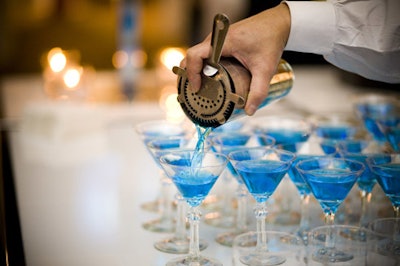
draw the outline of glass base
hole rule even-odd
[[[190,239],[188,238],[183,239],[174,237],[169,237],[155,243],[154,246],[156,249],[162,252],[173,254],[185,254],[189,253],[189,247]],[[202,250],[206,249],[208,245],[207,241],[200,239],[199,242],[199,249]]]
[[[386,256],[393,256],[399,258],[400,258],[400,241],[395,241],[391,239],[384,239],[386,240],[382,240],[378,245],[377,250],[379,254]]]
[[[307,245],[308,243],[308,234],[310,230],[310,228],[306,227],[305,228],[301,227],[297,228],[293,233],[293,234],[300,238],[303,242],[304,245]]]
[[[169,221],[162,219],[158,219],[147,222],[146,222],[142,225],[144,229],[152,232],[171,233],[173,233],[175,230],[175,222],[173,221]]]
[[[226,232],[220,234],[215,238],[216,242],[220,244],[228,247],[232,247],[235,237],[241,234],[245,233],[245,231],[241,231],[237,230],[236,231],[232,231]]]
[[[272,223],[275,224],[286,226],[295,225],[299,224],[301,218],[299,213],[294,211],[284,211],[286,212],[273,213],[269,214],[267,219]]]
[[[211,212],[206,214],[204,219],[205,223],[211,226],[221,228],[233,228],[235,225],[235,217],[232,215],[225,215],[219,212]]]
[[[283,264],[286,260],[286,258],[279,256],[275,255],[271,255],[267,253],[265,254],[251,254],[240,257],[240,260],[243,264],[251,266],[271,266]]]
[[[155,213],[159,212],[159,206],[160,202],[157,200],[154,201],[142,203],[140,207],[141,207],[142,210],[143,208],[143,210],[151,212],[155,212]]]
[[[312,259],[315,261],[323,263],[328,263],[328,262],[332,263],[339,262],[344,262],[349,261],[353,259],[353,255],[337,249],[335,248],[321,248],[312,255]]]
[[[174,259],[173,259],[166,264],[166,266],[194,266],[192,265],[199,266],[223,266],[223,264],[217,260],[215,259],[210,258],[201,256],[197,258],[193,258],[189,257],[185,256],[187,257],[181,257]]]

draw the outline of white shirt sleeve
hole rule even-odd
[[[400,0],[395,0],[330,0],[326,1],[286,1],[291,13],[291,28],[289,38],[285,50],[319,54],[323,55],[326,60],[336,66],[350,72],[356,73],[369,79],[392,83],[400,83],[400,17],[398,13],[400,9]]]

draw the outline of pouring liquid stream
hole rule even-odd
[[[203,156],[203,152],[205,151],[206,141],[206,140],[208,136],[211,132],[213,128],[211,127],[203,127],[196,124],[195,126],[197,131],[198,139],[195,147],[195,151],[193,155],[192,162],[191,160],[192,171],[195,171],[195,169],[199,169],[202,164]],[[196,172],[192,172],[193,175],[196,175]]]

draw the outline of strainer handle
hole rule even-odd
[[[218,68],[219,61],[221,56],[222,49],[229,26],[230,22],[229,23],[229,18],[224,14],[219,14],[215,15],[214,20],[211,41],[211,48],[210,55],[208,60],[208,64],[214,67]]]

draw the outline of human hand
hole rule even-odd
[[[252,76],[250,85],[250,89],[245,107],[245,111],[247,115],[253,115],[261,103],[268,95],[269,84],[276,70],[289,36],[290,28],[290,14],[289,9],[284,2],[275,7],[264,11],[256,15],[240,21],[231,25],[226,36],[221,55],[225,57],[234,57],[245,67],[249,70]],[[211,38],[210,33],[204,41],[188,49],[186,57],[181,63],[181,67],[186,68],[187,77],[191,85],[191,89],[195,91],[199,90],[201,86],[201,78],[200,74],[203,68],[203,60],[209,57],[211,46],[210,42]]]

